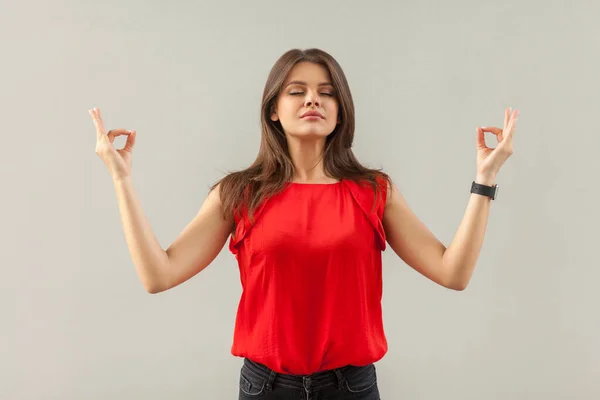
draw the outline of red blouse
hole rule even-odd
[[[279,373],[303,375],[348,365],[362,366],[380,360],[388,350],[382,322],[382,252],[387,247],[382,221],[388,183],[380,179],[381,194],[373,207],[374,193],[370,183],[360,184],[346,179],[334,184],[309,184],[291,183],[281,192],[265,201],[254,212],[255,224],[251,226],[248,217],[236,218],[236,229],[229,242],[229,248],[238,261],[243,292],[239,303],[231,352],[234,356],[245,357],[265,365]]]

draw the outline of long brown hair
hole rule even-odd
[[[361,165],[351,150],[354,137],[355,123],[355,114],[354,105],[350,89],[342,68],[332,56],[320,49],[312,48],[307,50],[293,49],[283,54],[274,64],[268,76],[263,93],[261,109],[261,123],[262,127],[260,149],[254,162],[246,169],[230,173],[214,184],[210,190],[214,190],[220,183],[220,195],[222,202],[224,215],[231,215],[245,210],[251,221],[253,212],[262,201],[284,189],[287,184],[293,180],[294,168],[288,149],[287,140],[280,122],[271,120],[270,117],[284,82],[292,68],[298,63],[304,61],[322,65],[329,71],[339,105],[339,116],[341,121],[327,138],[323,158],[325,174],[338,180],[345,179],[361,182],[365,181],[372,185],[376,196],[380,195],[377,177],[384,178],[391,185],[391,178],[379,169],[372,169]]]

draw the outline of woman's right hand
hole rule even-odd
[[[136,130],[116,129],[106,132],[99,109],[94,108],[89,111],[95,126],[97,137],[96,152],[104,162],[108,168],[110,174],[114,180],[129,178],[131,174],[132,156],[132,151],[135,144]],[[115,149],[113,143],[116,136],[127,135],[127,140],[123,149]]]

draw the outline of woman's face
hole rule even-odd
[[[272,121],[280,121],[286,135],[298,138],[325,138],[334,130],[338,121],[338,100],[327,69],[321,65],[308,62],[300,62],[293,67],[285,81],[276,101],[275,109],[271,116]],[[305,112],[318,112],[321,116],[313,117],[304,116]]]

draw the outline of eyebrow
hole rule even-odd
[[[292,81],[287,84],[286,87],[294,84],[305,85],[306,87],[307,83],[303,81],[299,81],[295,80],[296,81]],[[332,86],[334,85],[330,82],[321,82],[323,83],[319,83],[318,86]]]

